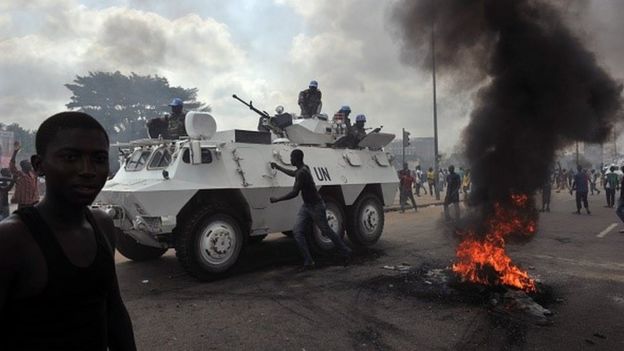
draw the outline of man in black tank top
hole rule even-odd
[[[345,264],[351,254],[351,251],[340,237],[329,226],[326,215],[326,206],[317,190],[309,168],[303,162],[303,151],[296,149],[291,152],[291,164],[298,168],[295,170],[291,170],[284,168],[273,162],[270,164],[272,168],[277,169],[286,174],[295,178],[295,182],[292,190],[287,194],[279,198],[271,197],[269,202],[273,203],[295,198],[300,192],[303,200],[303,204],[298,213],[296,223],[293,231],[293,235],[304,260],[303,270],[313,269],[315,265],[309,250],[306,239],[306,231],[308,230],[310,222],[314,223],[321,231],[326,236],[331,239],[345,259]]]
[[[102,126],[89,115],[77,112],[64,112],[48,118],[39,128],[36,135],[36,154],[30,159],[39,176],[45,176],[47,190],[43,200],[34,207],[21,209],[0,223],[0,350],[112,350],[136,350],[131,321],[121,298],[116,277],[112,244],[113,222],[104,213],[88,209],[106,181],[109,169],[108,158],[109,139]]]

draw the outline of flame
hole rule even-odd
[[[461,278],[467,281],[488,285],[504,285],[517,288],[529,292],[536,291],[535,282],[527,273],[511,262],[511,258],[505,252],[505,238],[512,234],[533,235],[536,230],[536,223],[534,219],[522,215],[521,211],[525,211],[529,205],[529,196],[521,194],[513,194],[510,201],[511,205],[504,206],[499,203],[494,204],[494,213],[486,222],[484,235],[478,235],[473,231],[468,231],[461,233],[465,239],[461,242],[456,251],[457,261],[453,264],[452,269],[455,273],[459,274]]]

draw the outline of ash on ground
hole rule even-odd
[[[443,268],[439,266],[423,265],[417,268],[411,267],[406,263],[394,266],[386,266],[380,267],[389,273],[368,280],[362,283],[363,287],[381,294],[391,294],[401,297],[411,297],[433,301],[445,304],[470,304],[484,307],[495,316],[518,321],[540,325],[548,325],[552,323],[551,318],[553,314],[548,308],[551,304],[563,301],[554,296],[553,289],[542,283],[537,283],[537,291],[528,293],[515,289],[502,286],[489,286],[461,281],[455,273],[448,267]]]

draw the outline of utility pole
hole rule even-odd
[[[579,144],[577,140],[576,142],[576,163],[578,167],[579,164]]]
[[[439,181],[439,162],[438,139],[437,116],[437,108],[436,85],[436,72],[435,49],[435,0],[431,0],[432,12],[431,35],[431,46],[432,66],[433,88],[433,112],[434,134],[434,169],[435,181],[434,179],[436,200],[440,200]]]
[[[405,156],[406,142],[405,137],[406,133],[404,128],[402,128],[402,160],[401,169],[403,169],[403,165],[405,164]]]

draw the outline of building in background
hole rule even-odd
[[[420,165],[423,168],[433,167],[434,163],[434,137],[417,137],[409,139],[410,145],[405,148],[405,161],[409,164],[410,169],[414,169],[416,165]],[[402,168],[403,157],[403,140],[398,139],[389,144],[385,149],[386,151],[391,153],[395,156],[394,163],[395,168],[400,169]]]

